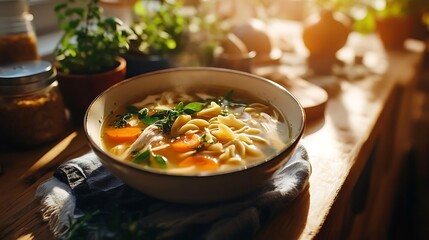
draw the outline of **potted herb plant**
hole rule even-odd
[[[408,38],[416,37],[418,32],[423,28],[423,23],[422,14],[425,9],[429,8],[429,2],[426,0],[386,0],[384,6],[376,10],[375,13],[376,30],[383,44],[386,49],[396,49],[403,48],[404,41]]]
[[[80,1],[72,0],[67,1],[56,5],[54,9],[60,24],[61,29],[64,33],[55,50],[56,60],[55,65],[58,73],[57,77],[59,84],[60,91],[62,92],[66,105],[70,111],[73,121],[80,122],[87,108],[94,98],[113,84],[117,83],[125,78],[126,68],[126,61],[120,56],[129,49],[129,43],[132,36],[132,31],[117,18],[102,18],[102,9],[98,4],[98,0],[84,0]]]
[[[130,41],[130,50],[123,56],[127,61],[127,77],[131,77],[139,74],[171,67],[171,63],[169,59],[180,50],[186,35],[187,21],[187,17],[179,12],[183,4],[179,1],[159,1],[157,5],[148,6],[149,2],[139,1],[135,4],[133,9],[135,18],[131,27],[136,37]],[[155,2],[150,2],[152,4]]]

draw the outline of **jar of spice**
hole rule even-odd
[[[4,140],[23,146],[30,146],[39,145],[55,139],[62,135],[66,131],[67,121],[63,99],[57,87],[56,74],[55,70],[49,62],[45,61],[27,61],[23,62],[0,66],[0,135]]]
[[[32,23],[33,15],[29,13],[29,9],[27,0],[0,0],[0,64],[4,64],[21,61],[32,60],[39,59],[36,42],[36,37]]]

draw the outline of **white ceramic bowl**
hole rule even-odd
[[[305,117],[303,109],[296,99],[283,87],[271,81],[248,73],[218,68],[197,67],[195,68],[174,68],[140,75],[116,84],[98,96],[89,107],[84,118],[84,129],[89,143],[104,165],[111,173],[130,186],[153,197],[168,201],[186,203],[204,203],[221,201],[245,195],[260,188],[276,171],[282,164],[289,160],[303,134],[305,123]],[[136,164],[119,160],[107,152],[103,147],[100,135],[103,120],[115,109],[136,99],[142,99],[147,95],[157,93],[174,88],[194,88],[199,85],[210,87],[220,87],[228,89],[240,89],[269,102],[274,106],[285,116],[291,125],[292,139],[278,155],[259,164],[238,171],[204,176],[189,176],[165,174],[154,171],[146,170]]]

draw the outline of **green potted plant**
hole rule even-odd
[[[68,0],[67,1],[56,5],[54,10],[58,18],[63,35],[55,49],[56,61],[55,65],[58,73],[57,78],[59,83],[59,87],[63,95],[65,102],[71,113],[72,119],[75,121],[80,122],[87,108],[94,98],[103,91],[112,85],[124,79],[126,71],[126,61],[120,56],[129,49],[129,41],[133,35],[131,30],[126,26],[117,18],[104,18],[102,15],[102,9],[98,4],[98,0],[84,0],[80,1]]]
[[[179,1],[159,1],[157,6],[150,8],[147,2],[139,1],[133,7],[135,19],[131,27],[136,37],[130,41],[130,50],[123,56],[127,61],[127,77],[134,76],[143,73],[170,67],[171,65],[169,58],[172,58],[174,54],[178,52],[181,48],[185,39],[185,34],[187,26],[187,17],[179,12],[183,4]]]
[[[386,49],[394,49],[403,48],[404,41],[408,38],[417,37],[417,34],[424,28],[422,15],[423,11],[429,7],[429,1],[425,0],[385,0],[385,5],[374,9],[376,30],[383,44]]]

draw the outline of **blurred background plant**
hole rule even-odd
[[[189,20],[187,17],[180,12],[183,5],[181,1],[170,0],[170,1],[165,0],[163,1],[138,1],[133,7],[135,18],[131,26],[131,27],[137,37],[136,39],[131,41],[131,46],[130,51],[133,53],[139,53],[145,55],[156,55],[160,56],[179,51],[182,47],[185,41],[185,33]]]
[[[353,29],[358,32],[363,33],[368,33],[376,31],[376,20],[384,18],[393,17],[418,16],[419,20],[428,26],[429,20],[427,13],[429,9],[429,0],[315,0],[315,4],[317,8],[331,8],[332,10],[341,12],[350,17],[353,21]]]
[[[179,66],[204,66],[211,65],[214,51],[219,44],[220,35],[223,33],[223,24],[213,8],[215,1],[202,1],[197,3],[183,0],[137,0],[132,8],[133,21],[130,25],[132,30],[137,37],[130,42],[130,50],[123,56],[127,61],[127,78],[140,74],[156,70]]]
[[[429,1],[425,0],[380,0],[376,1],[374,7],[377,11],[377,15],[381,17],[400,16],[418,14],[427,9],[425,8],[429,7]]]
[[[98,4],[98,0],[92,0],[77,2],[74,0],[70,0],[56,5],[54,9],[60,24],[63,34],[55,50],[56,60],[58,64],[58,70],[67,74],[92,74],[114,69],[118,64],[117,57],[129,49],[129,41],[132,35],[131,30],[118,19],[110,17],[106,18],[102,18],[102,9]]]
[[[220,46],[220,42],[229,31],[231,26],[226,22],[223,15],[218,13],[219,6],[217,1],[202,1],[199,5],[195,6],[193,13],[192,12],[187,30],[188,37],[184,53],[180,55],[178,60],[184,65],[197,66],[209,66],[213,65],[215,50]]]

